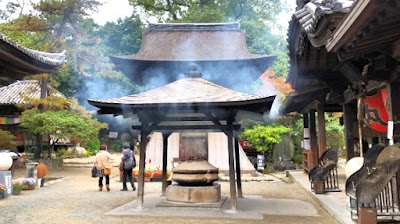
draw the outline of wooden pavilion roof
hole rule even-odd
[[[30,74],[45,73],[51,73],[56,71],[57,67],[65,63],[65,51],[58,53],[49,53],[38,51],[24,47],[7,37],[0,33],[0,76],[7,77],[15,79],[20,79],[26,75]]]
[[[274,62],[275,56],[251,54],[247,48],[244,32],[240,30],[239,23],[203,24],[185,24],[149,24],[148,28],[143,32],[142,44],[138,53],[133,55],[117,56],[110,57],[111,59],[119,69],[138,84],[146,83],[148,77],[165,76],[168,83],[178,79],[174,75],[186,68],[191,63],[195,63],[202,67],[203,72],[212,72],[218,69],[220,73],[225,71],[227,73],[218,77],[210,77],[210,81],[226,86],[226,81],[230,79],[233,75],[237,77],[249,77],[253,82]]]
[[[137,94],[112,99],[98,100],[88,100],[90,104],[100,108],[100,113],[118,113],[127,108],[139,110],[158,110],[183,108],[230,108],[243,109],[262,113],[270,109],[275,96],[262,96],[243,93],[228,89],[201,78],[183,78],[174,82],[161,87]]]

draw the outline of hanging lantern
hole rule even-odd
[[[11,157],[8,153],[0,153],[0,170],[3,171],[9,170],[13,163],[13,159]]]
[[[387,90],[385,89],[381,89],[383,90],[378,91],[378,93],[372,96],[368,96],[364,101],[364,111],[365,113],[364,122],[372,129],[379,132],[387,132],[388,114],[388,112],[385,106],[386,105],[387,95]]]

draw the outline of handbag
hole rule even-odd
[[[98,177],[97,170],[96,166],[94,165],[92,168],[91,173],[92,171],[92,177],[94,178]]]
[[[106,175],[110,175],[111,174],[111,170],[112,166],[110,165],[105,165],[104,164],[104,162],[102,158],[100,157],[102,164],[103,166],[104,165],[104,166],[104,170],[103,174]]]
[[[104,175],[110,175],[111,174],[111,170],[112,166],[110,165],[106,165],[104,169]]]

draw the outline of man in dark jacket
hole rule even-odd
[[[132,171],[133,169],[136,165],[136,163],[133,151],[130,148],[130,147],[129,143],[125,142],[127,143],[123,143],[123,151],[122,160],[124,164],[123,167],[123,179],[122,177],[123,185],[123,189],[120,190],[123,191],[127,191],[127,185],[126,183],[128,178],[134,191],[136,190],[134,183],[134,181],[132,175]]]

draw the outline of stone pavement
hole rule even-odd
[[[291,223],[324,224],[338,223],[297,185],[292,182],[287,178],[285,173],[278,173],[274,176],[262,175],[265,181],[244,181],[242,185],[244,198],[238,199],[238,213],[231,213],[229,209],[229,182],[220,181],[222,195],[227,198],[221,209],[165,208],[161,209],[153,207],[159,201],[164,199],[160,197],[161,187],[161,182],[145,182],[145,210],[135,211],[135,206],[137,195],[136,191],[121,192],[117,167],[113,168],[113,172],[110,181],[111,191],[98,192],[97,178],[90,178],[90,168],[74,168],[66,167],[61,169],[49,169],[48,177],[64,177],[55,182],[47,183],[45,187],[23,192],[18,196],[11,196],[0,201],[0,223],[101,223],[163,223],[171,224],[181,223],[212,224],[217,223],[248,224],[274,223],[278,224]],[[26,170],[18,169],[16,177],[24,176]]]
[[[292,180],[304,189],[319,205],[323,208],[334,218],[339,222],[343,224],[347,224],[358,223],[351,219],[350,210],[347,206],[347,202],[348,198],[345,193],[345,182],[346,178],[344,173],[344,169],[346,161],[347,160],[339,158],[338,165],[339,189],[342,191],[338,192],[328,192],[324,194],[316,194],[311,191],[311,184],[308,179],[308,174],[302,171],[289,171],[289,174]]]

